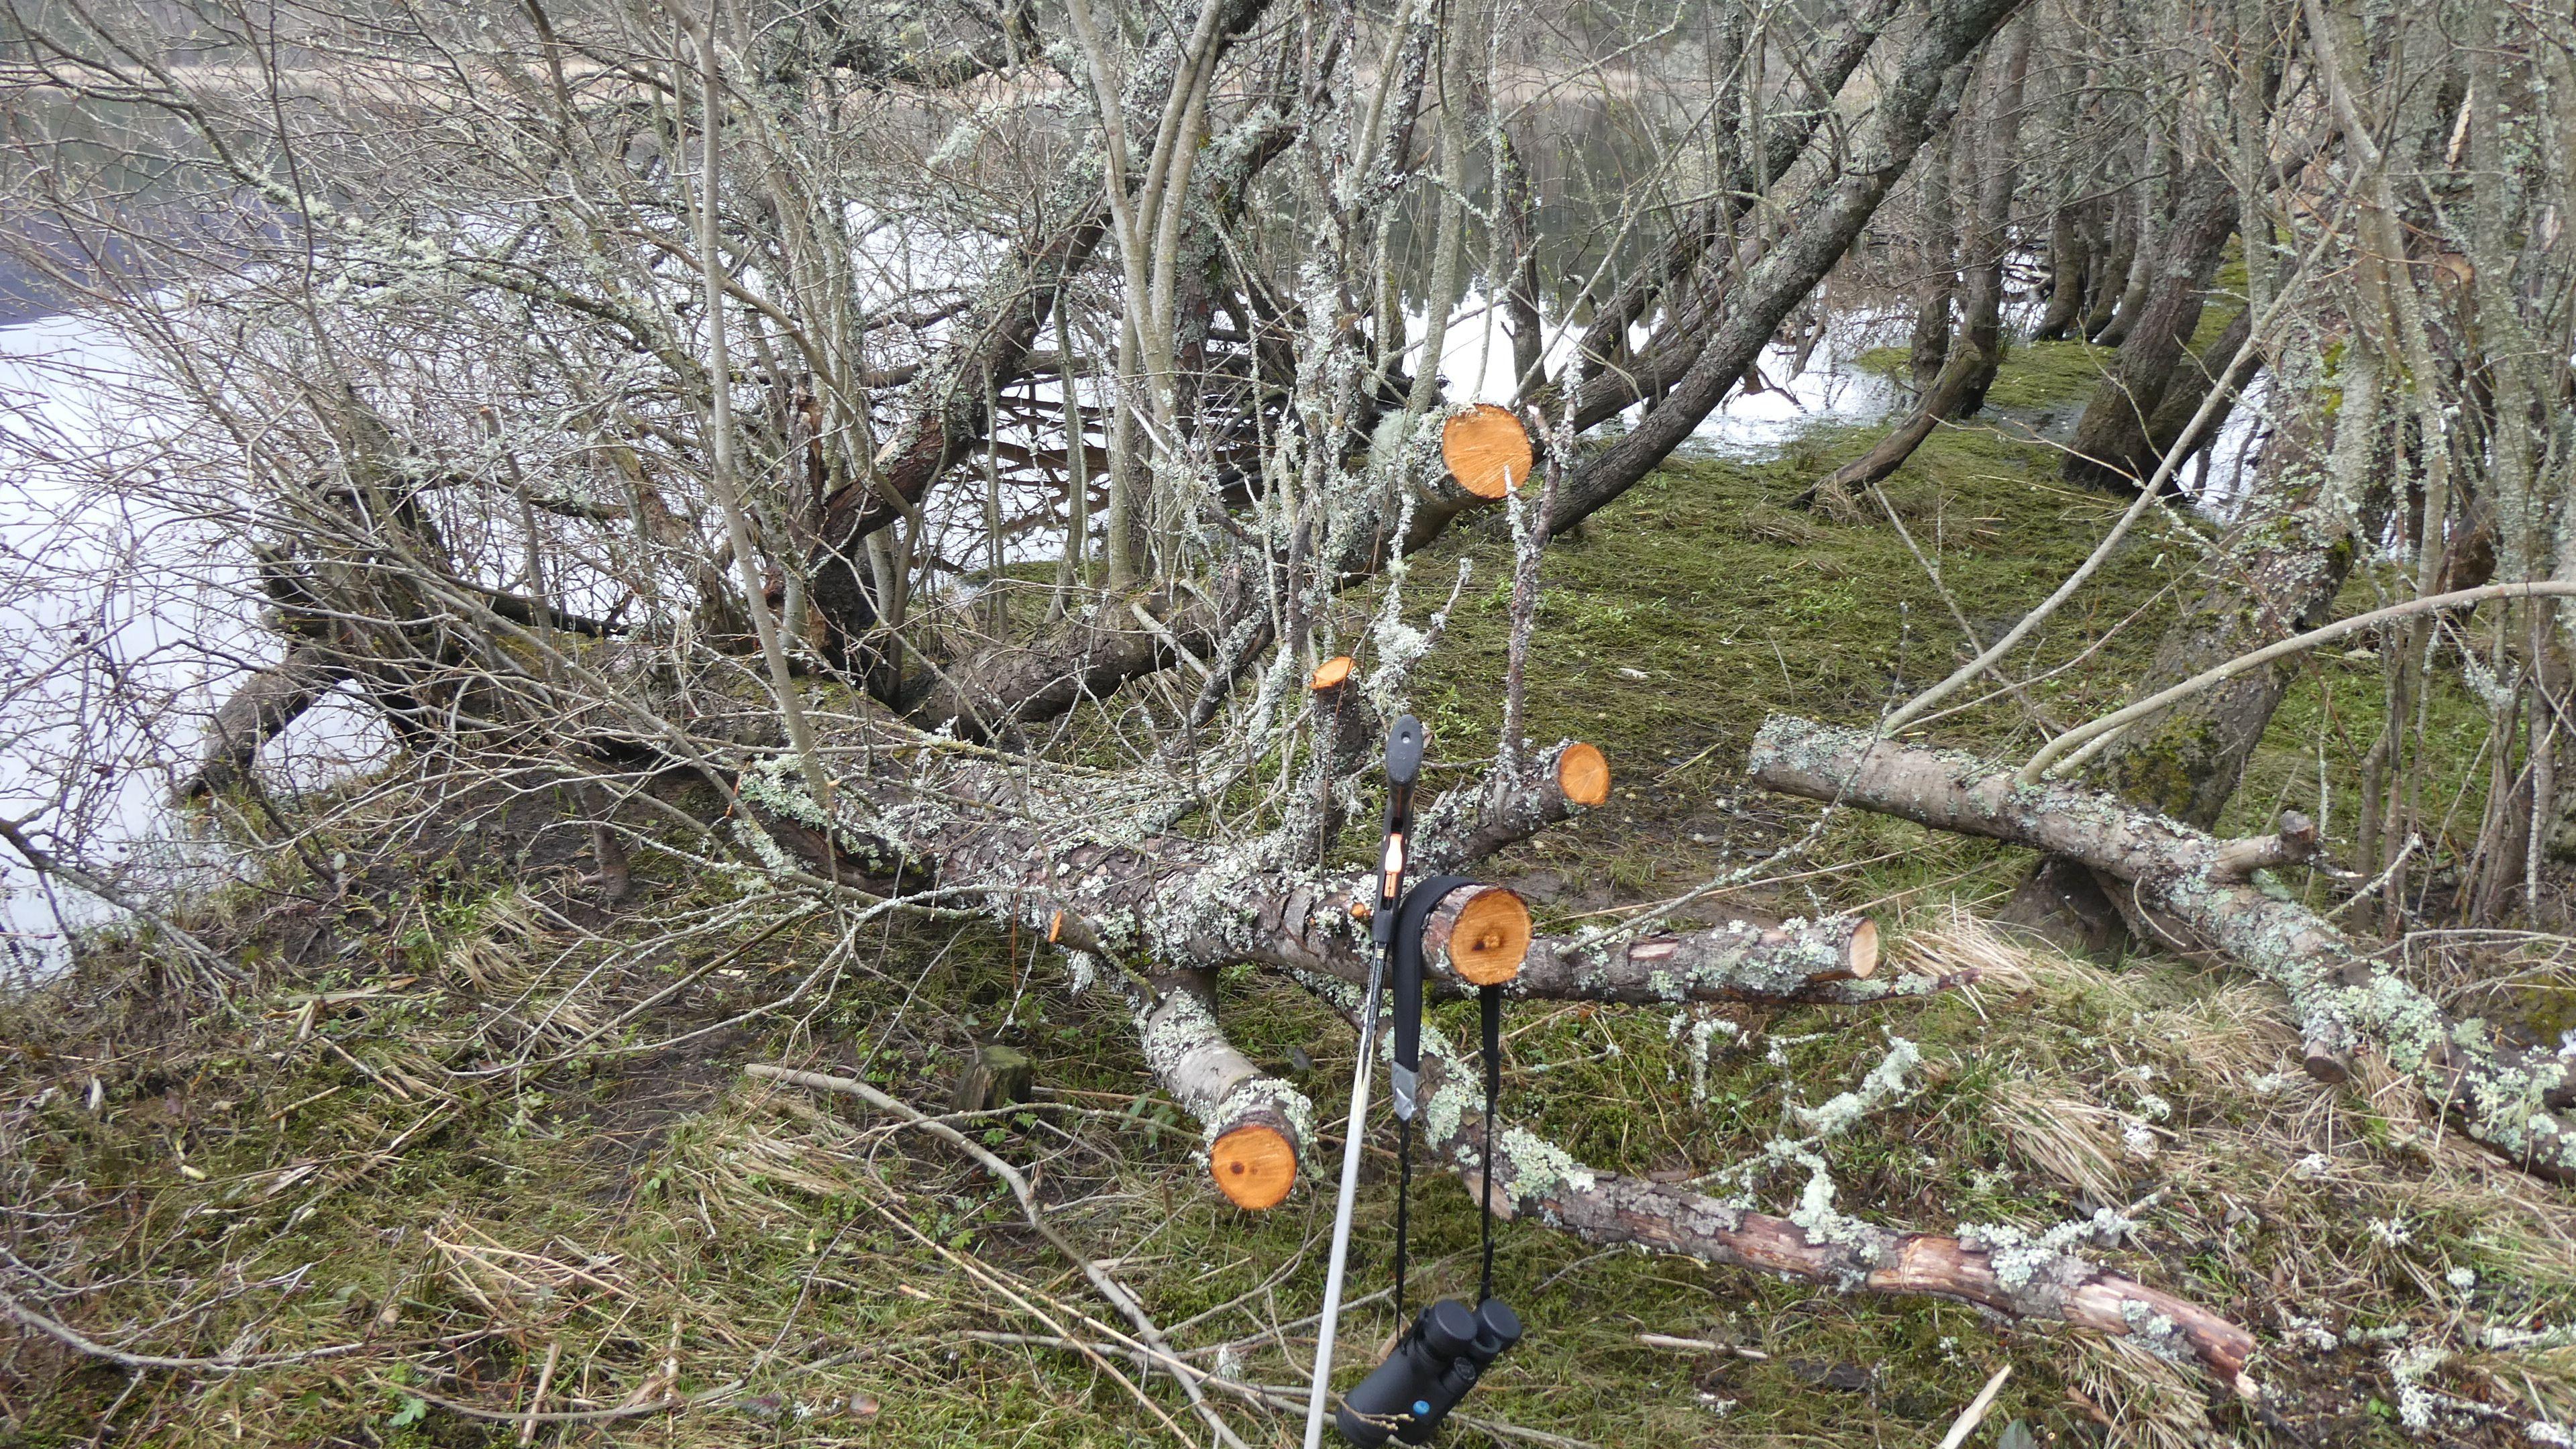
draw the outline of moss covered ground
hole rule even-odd
[[[825,924],[673,856],[638,853],[636,898],[615,914],[588,907],[561,831],[388,843],[356,815],[338,845],[372,862],[367,887],[335,896],[316,887],[328,840],[204,913],[268,983],[226,1013],[195,1008],[135,952],[105,941],[80,976],[11,1001],[0,1048],[0,1165],[18,1258],[51,1265],[58,1313],[133,1352],[282,1361],[133,1372],[0,1325],[0,1438],[20,1443],[508,1445],[544,1376],[539,1444],[1102,1445],[1208,1437],[1171,1384],[1063,1346],[1111,1315],[977,1166],[849,1103],[745,1080],[745,1063],[776,1060],[855,1074],[933,1111],[974,1043],[1010,1042],[1035,1058],[1036,1101],[965,1125],[1035,1180],[1052,1225],[1133,1287],[1178,1350],[1244,1384],[1290,1386],[1303,1376],[1332,1202],[1312,1179],[1272,1213],[1237,1212],[1205,1188],[1194,1129],[1153,1089],[1114,991],[1079,992],[1043,943],[976,925]],[[2061,485],[2033,418],[2078,405],[2100,362],[2078,343],[2017,350],[1989,425],[1943,430],[1884,489],[1914,548],[1879,516],[1836,521],[1789,506],[1810,479],[1869,443],[1867,432],[1821,426],[1767,464],[1679,460],[1548,553],[1530,730],[1602,744],[1619,779],[1612,805],[1498,860],[1551,922],[1600,921],[1805,838],[1803,851],[1700,906],[1706,916],[1866,909],[1888,929],[1897,963],[1986,968],[1977,988],[1874,1009],[1515,1010],[1508,1089],[1520,1114],[1593,1165],[1677,1181],[1755,1156],[1792,1108],[1852,1087],[1901,1035],[1924,1052],[1913,1090],[1835,1143],[1840,1208],[1897,1227],[2047,1226],[2113,1207],[2136,1220],[2098,1258],[2247,1322],[2264,1342],[2265,1405],[2124,1347],[1933,1301],[1856,1296],[1582,1242],[1531,1223],[1503,1229],[1499,1280],[1532,1326],[1448,1442],[1928,1446],[1998,1368],[2016,1370],[1972,1444],[2399,1443],[2421,1386],[2494,1407],[2494,1422],[2445,1421],[2454,1441],[2521,1443],[2520,1421],[2576,1413],[2576,1349],[2481,1347],[2475,1327],[2561,1325],[2576,1315],[2570,1200],[2462,1149],[2384,1076],[2329,1090],[2304,1079],[2272,996],[2222,966],[2141,952],[2099,962],[2004,938],[1984,922],[2028,857],[1901,824],[1761,797],[1739,774],[1751,729],[1774,710],[1859,721],[1941,673],[2048,592],[2125,502]],[[1944,720],[1936,734],[2002,755],[2118,702],[2200,559],[2201,526],[2157,519],[2014,667],[2027,689]],[[1461,530],[1411,570],[1416,615],[1472,560],[1469,589],[1411,692],[1443,763],[1481,759],[1497,727],[1511,545],[1499,519]],[[2328,659],[2306,665],[2237,806],[2251,819],[2347,778],[2373,723],[2375,672]],[[1228,973],[1224,1009],[1237,1043],[1337,1114],[1352,1040],[1302,994],[1245,970]],[[1416,1186],[1420,1290],[1471,1290],[1477,1225],[1467,1195],[1445,1178]],[[1387,1137],[1362,1192],[1357,1281],[1379,1285],[1394,1211]],[[1345,1326],[1346,1357],[1366,1358],[1395,1325],[1381,1298]],[[1251,1443],[1284,1442],[1288,1420],[1234,1403],[1225,1412]],[[2468,782],[2477,743],[2464,726],[2433,770]],[[1640,1334],[1723,1345],[1674,1352]]]

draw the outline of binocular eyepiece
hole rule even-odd
[[[1514,1311],[1498,1298],[1488,1298],[1472,1311],[1459,1300],[1445,1299],[1427,1305],[1384,1362],[1346,1396],[1335,1418],[1338,1431],[1353,1445],[1374,1449],[1393,1437],[1410,1446],[1428,1443],[1444,1418],[1477,1382],[1486,1368],[1523,1336],[1523,1325]]]

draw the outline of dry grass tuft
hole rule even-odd
[[[2297,1061],[2298,1037],[2283,1018],[2282,994],[2267,985],[2237,981],[2171,1007],[2152,1012],[2138,1023],[2140,1036],[2161,1047],[2178,1072],[2187,1074],[2196,1084],[2287,1095],[2307,1080]]]
[[[2127,1339],[2087,1339],[2080,1340],[2068,1373],[2070,1396],[2104,1431],[2111,1444],[2139,1449],[2200,1449],[2223,1440],[2213,1430],[2205,1391],[2190,1371],[2164,1360]]]
[[[1973,969],[1980,974],[1979,986],[1992,986],[2008,993],[2032,990],[2044,974],[2056,969],[2055,963],[2038,961],[2039,956],[2056,954],[2008,935],[1996,923],[1968,913],[1954,903],[1939,914],[1932,925],[1910,928],[1897,949],[1897,963],[1905,969],[1941,977]]]
[[[2124,1200],[2124,1114],[2095,1103],[2070,1096],[2035,1082],[2018,1078],[1999,1081],[1992,1092],[1992,1118],[2021,1157],[2065,1184],[2103,1204]]]

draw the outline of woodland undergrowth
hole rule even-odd
[[[1266,1215],[1233,1210],[1188,1166],[1198,1133],[1155,1094],[1114,991],[1078,992],[1054,950],[990,926],[878,921],[847,943],[742,880],[642,849],[624,906],[591,906],[582,843],[539,793],[453,801],[435,837],[343,842],[366,868],[336,892],[312,850],[195,909],[191,923],[263,970],[229,1013],[173,1014],[145,942],[101,938],[73,977],[14,995],[0,1028],[0,1184],[22,1260],[83,1279],[83,1324],[150,1326],[151,1353],[283,1357],[250,1371],[127,1369],[0,1324],[0,1436],[28,1444],[1128,1444],[1170,1435],[1108,1369],[1195,1429],[1172,1385],[1060,1345],[1083,1282],[974,1163],[859,1109],[743,1078],[750,1061],[817,1061],[935,1112],[966,1053],[1001,1042],[1034,1058],[1035,1101],[959,1124],[1032,1177],[1051,1223],[1134,1289],[1181,1356],[1228,1381],[1289,1388],[1302,1382],[1332,1200],[1312,1182]],[[1479,1392],[1455,1442],[1930,1444],[1997,1368],[2015,1369],[1976,1444],[2020,1425],[2041,1443],[2396,1443],[2438,1406],[2451,1435],[2522,1444],[2529,1422],[2576,1419],[2576,1333],[2528,1337],[2576,1320],[2576,1203],[2445,1136],[2406,1085],[2367,1072],[2340,1089],[2311,1083],[2267,990],[2225,967],[2141,951],[2090,961],[2007,935],[1988,921],[2028,857],[1850,813],[1750,886],[1694,903],[1703,920],[1861,909],[1881,920],[1897,960],[1987,972],[1975,988],[1875,1008],[1515,1009],[1508,1086],[1524,1119],[1590,1163],[1679,1181],[1755,1155],[1793,1110],[1855,1086],[1900,1037],[1922,1052],[1906,1095],[1835,1140],[1840,1207],[1895,1226],[2044,1228],[2114,1209],[2133,1225],[2085,1251],[2254,1328],[2263,1407],[2119,1344],[1997,1327],[1960,1305],[1852,1297],[1506,1226],[1498,1276],[1534,1330]],[[1620,782],[1610,806],[1496,860],[1549,924],[1601,922],[1805,837],[1815,814],[1742,783],[1744,741],[1775,710],[1860,721],[1964,658],[1959,624],[1999,629],[2073,567],[2124,503],[2058,482],[2047,414],[2078,407],[2099,366],[2080,343],[2016,351],[1984,420],[1938,433],[1883,491],[1942,572],[1937,586],[1880,517],[1838,521],[1786,505],[1869,437],[1821,423],[1773,461],[1678,460],[1550,554],[1528,732],[1602,743]],[[2016,669],[2030,689],[1944,723],[1948,742],[2026,754],[2040,733],[2114,707],[2198,558],[2207,527],[2175,516],[2146,531]],[[1508,608],[1510,538],[1497,519],[1414,561],[1412,606],[1427,613],[1464,556],[1474,572],[1412,702],[1463,761],[1493,735]],[[2228,822],[2254,829],[2285,805],[2348,824],[2331,795],[2377,727],[2376,667],[2330,654],[2305,660]],[[1311,1000],[1243,973],[1237,1043],[1337,1116],[1352,1042]],[[1417,1284],[1431,1292],[1472,1286],[1476,1222],[1468,1197],[1445,1177],[1416,1187]],[[2432,772],[2474,830],[2481,712],[2451,673],[2435,686]],[[1393,1211],[1390,1136],[1361,1195],[1359,1284],[1377,1287]],[[2544,959],[2478,1004],[2552,1027],[2565,989]],[[1383,1296],[1359,1303],[1344,1338],[1372,1347],[1395,1326]],[[782,1010],[773,1003],[838,945],[838,967]],[[624,949],[646,923],[678,944],[638,960]],[[416,780],[366,781],[404,819]],[[519,1422],[544,1378],[551,1419]],[[2114,666],[2047,674],[2087,650]],[[1266,1437],[1285,1419],[1234,1413]]]

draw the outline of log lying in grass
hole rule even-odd
[[[1225,1037],[1216,1020],[1212,973],[1203,969],[1163,973],[1129,987],[1146,1059],[1163,1086],[1185,1110],[1202,1123],[1214,1185],[1230,1200],[1245,1209],[1264,1210],[1284,1200],[1313,1148],[1313,1115],[1310,1101],[1286,1083],[1261,1071]]]
[[[1908,974],[1883,983],[1872,979],[1879,963],[1878,930],[1867,918],[1839,917],[1761,928],[1738,920],[1700,933],[1647,935],[1595,948],[1578,947],[1571,938],[1544,937],[1534,942],[1514,992],[1528,997],[1589,999],[1636,1004],[1694,1001],[1833,1002],[1856,1004],[1895,995],[1917,994],[1958,982]]]
[[[1967,1229],[1958,1237],[1894,1231],[1825,1210],[1783,1219],[1675,1187],[1593,1170],[1525,1128],[1498,1121],[1494,1135],[1494,1203],[1498,1216],[1528,1215],[1601,1245],[1633,1245],[1855,1291],[1953,1299],[2016,1320],[2056,1321],[2103,1334],[2133,1338],[2162,1357],[2196,1363],[2245,1392],[2241,1376],[2256,1345],[2250,1333],[2213,1312],[2002,1228]],[[1481,1074],[1432,1029],[1424,1031],[1421,1077],[1422,1137],[1433,1160],[1447,1162],[1474,1195],[1479,1189],[1485,1139]],[[1307,974],[1300,980],[1356,1025],[1360,993],[1346,982]]]
[[[2314,1073],[2331,1076],[2335,1057],[2360,1043],[2377,1047],[2470,1137],[2535,1173],[2576,1181],[2576,1131],[2556,1110],[2576,1100],[2576,1066],[2547,1053],[2515,1049],[2498,1041],[2482,1021],[2453,1021],[2430,999],[2356,949],[2330,922],[2304,906],[2231,874],[2302,848],[2292,821],[2281,837],[2229,843],[2104,794],[2064,784],[2016,785],[2014,770],[1963,753],[1879,740],[1872,733],[1783,716],[1767,721],[1748,755],[1753,780],[1783,793],[1843,803],[1955,832],[1997,839],[2077,860],[2134,888],[2139,905],[2182,926],[2286,991]]]

